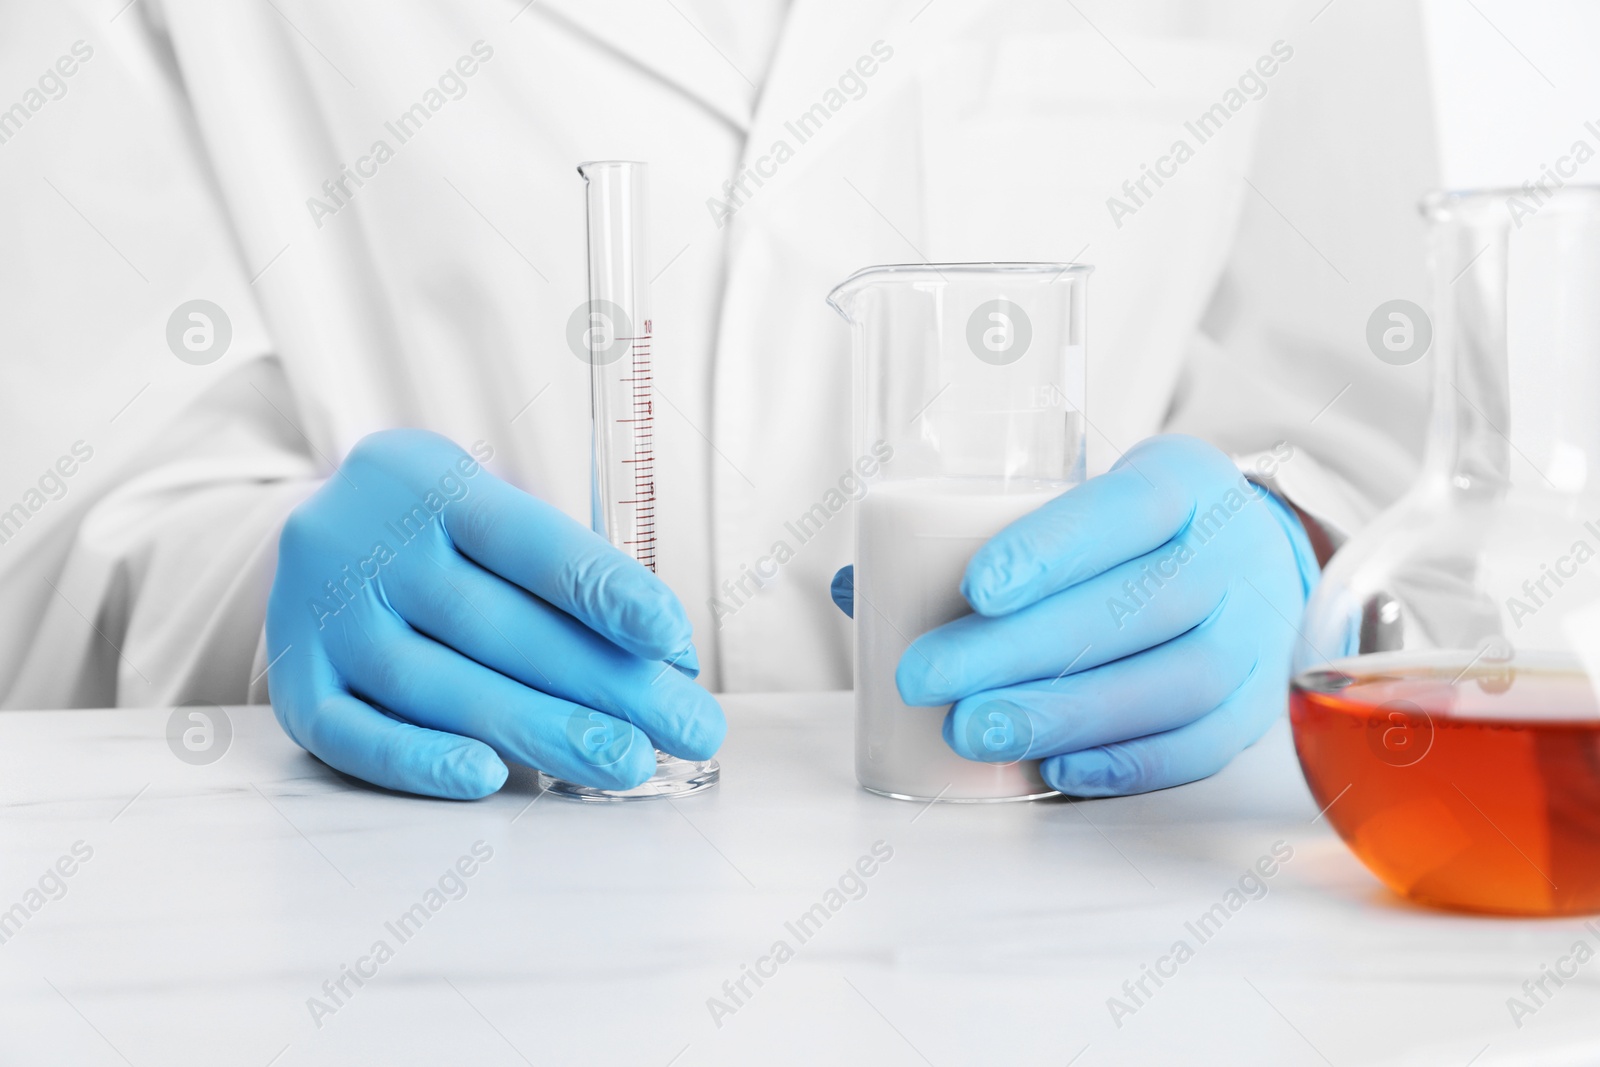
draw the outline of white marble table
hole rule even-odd
[[[595,807],[538,795],[525,774],[489,801],[455,804],[381,793],[339,777],[292,746],[264,709],[228,709],[235,736],[221,761],[192,767],[168,750],[165,710],[0,713],[0,1062],[8,1065],[635,1064],[1099,1065],[1104,1064],[1590,1064],[1600,1062],[1600,960],[1592,961],[1517,1027],[1505,1002],[1581,938],[1600,945],[1577,921],[1512,922],[1414,909],[1379,889],[1319,819],[1299,776],[1283,725],[1215,780],[1130,800],[926,808],[864,794],[852,780],[848,694],[732,698],[721,788],[689,801]],[[1189,927],[1280,841],[1294,855],[1201,943]],[[1194,951],[1136,1001],[1122,990],[1182,940]],[[870,878],[844,879],[856,899],[827,893],[880,842]],[[769,975],[735,999],[724,987],[758,966]],[[334,991],[346,964],[372,976]],[[825,916],[796,933],[797,918],[819,903]],[[1113,1019],[1111,996],[1136,1009]],[[419,903],[411,926],[393,925]]]

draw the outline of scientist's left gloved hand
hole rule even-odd
[[[1285,706],[1291,649],[1302,608],[1319,569],[1300,521],[1283,503],[1246,480],[1226,455],[1198,439],[1174,435],[1150,438],[1131,449],[1111,470],[1078,486],[1007,527],[978,550],[967,568],[960,590],[975,612],[918,637],[900,660],[896,680],[904,702],[918,706],[954,705],[944,721],[944,738],[961,757],[992,762],[1039,758],[1046,783],[1072,796],[1126,795],[1185,783],[1213,774],[1263,733]],[[849,613],[853,575],[847,567],[834,580],[834,598]],[[996,715],[1007,719],[1008,730],[983,729]],[[1012,740],[992,750],[984,746],[996,737]]]
[[[362,438],[327,482],[291,514],[284,525],[265,623],[271,697],[276,716],[290,737],[333,768],[386,788],[457,800],[486,796],[504,785],[512,762],[588,786],[627,790],[645,781],[657,767],[652,746],[688,759],[709,759],[727,729],[716,698],[688,678],[697,670],[689,620],[676,596],[656,575],[556,508],[497,478],[453,442],[435,433],[393,428]]]

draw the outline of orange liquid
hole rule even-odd
[[[1309,672],[1294,680],[1289,701],[1296,749],[1311,792],[1340,836],[1370,870],[1395,892],[1427,904],[1475,911],[1523,915],[1565,915],[1600,911],[1600,706],[1585,675],[1511,668],[1471,673],[1456,667],[1409,666],[1374,673]]]

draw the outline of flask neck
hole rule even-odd
[[[1507,428],[1509,417],[1509,391],[1506,325],[1506,265],[1508,240],[1503,228],[1469,224],[1438,222],[1434,237],[1434,272],[1436,299],[1434,394],[1425,473],[1429,482],[1446,485],[1455,491],[1474,494],[1501,492],[1511,484],[1511,448]]]
[[[1425,206],[1433,221],[1435,385],[1425,479],[1432,486],[1470,495],[1497,495],[1511,489],[1563,493],[1600,493],[1600,301],[1593,295],[1600,291],[1600,189],[1572,186],[1531,205],[1521,189],[1434,197]]]

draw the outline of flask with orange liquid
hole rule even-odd
[[[1424,472],[1407,495],[1336,554],[1306,610],[1289,702],[1297,752],[1318,807],[1364,864],[1395,892],[1430,905],[1501,914],[1558,915],[1600,911],[1600,482],[1600,188],[1568,186],[1530,210],[1516,210],[1516,190],[1433,196],[1424,206],[1434,228],[1434,343],[1427,362],[1393,368],[1396,375],[1432,370],[1434,401]]]

